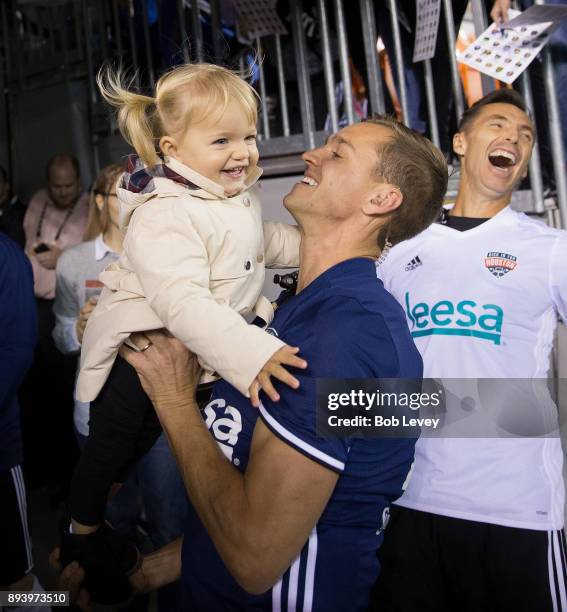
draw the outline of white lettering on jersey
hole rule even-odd
[[[242,430],[241,412],[234,407],[226,404],[224,399],[219,398],[210,402],[204,409],[206,418],[205,423],[207,428],[211,431],[221,450],[231,462],[233,458],[233,450],[238,440],[238,436]],[[215,409],[224,409],[225,418],[218,416]]]

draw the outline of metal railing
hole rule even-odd
[[[24,89],[31,78],[48,74],[55,70],[60,71],[64,77],[68,77],[74,66],[84,61],[84,37],[80,27],[81,20],[78,14],[79,6],[76,2],[63,1],[46,5],[26,3],[21,5],[14,3],[10,5],[6,2],[0,3],[1,19],[0,25],[1,39],[0,47],[3,51],[3,60],[4,77],[7,84],[16,81],[20,88]]]
[[[245,66],[251,58],[261,57],[255,84],[262,100],[260,119],[260,147],[267,173],[293,173],[303,168],[298,154],[323,142],[328,133],[360,119],[360,115],[385,112],[391,105],[377,47],[379,30],[391,38],[389,53],[403,121],[410,123],[409,95],[406,80],[408,61],[404,49],[398,2],[316,0],[316,15],[306,13],[301,0],[289,0],[289,11],[282,18],[289,33],[257,36],[243,43],[235,23],[222,13],[220,0],[164,0],[160,5],[161,13],[156,15],[150,0],[60,0],[51,3],[13,0],[11,12],[2,2],[1,16],[3,84],[7,96],[13,88],[26,88],[42,75],[64,79],[82,75],[88,82],[94,157],[97,161],[99,140],[115,133],[115,126],[109,121],[95,86],[94,75],[103,62],[120,62],[137,70],[142,86],[152,87],[157,77],[173,63],[204,60],[236,67]],[[532,210],[558,222],[552,210],[557,204],[563,224],[567,223],[567,182],[558,103],[550,53],[546,49],[542,55],[545,93],[550,118],[548,139],[550,144],[556,190],[555,200],[545,200],[540,151],[536,144],[530,167]],[[446,42],[449,65],[450,91],[454,125],[466,107],[455,52],[455,25],[451,0],[443,0],[439,28]],[[450,118],[437,116],[438,93],[430,59],[412,66],[421,80],[426,117],[426,132],[436,145],[441,145],[440,130]],[[356,49],[364,70],[356,66],[362,74],[364,103],[352,95],[354,76],[351,60]],[[470,1],[477,35],[488,25],[482,0]],[[522,77],[520,86],[529,108],[534,110],[534,93],[528,71]],[[484,94],[494,88],[494,80],[482,76]],[[377,5],[382,5],[380,21],[377,25]],[[363,113],[355,105],[366,105]]]

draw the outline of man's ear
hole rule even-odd
[[[462,158],[465,154],[466,148],[466,144],[464,134],[461,132],[459,132],[454,135],[453,140],[453,149],[456,154]]]
[[[367,215],[372,216],[386,214],[391,212],[398,208],[403,203],[403,195],[398,187],[388,184],[382,184],[373,192],[368,200],[363,204],[362,211]]]
[[[175,139],[169,136],[162,136],[159,141],[159,147],[162,152],[166,157],[170,157],[178,159],[178,147],[177,143]]]

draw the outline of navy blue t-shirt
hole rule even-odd
[[[34,349],[37,339],[37,317],[35,300],[33,290],[33,275],[31,265],[22,248],[4,234],[0,233],[0,472],[22,463],[22,452],[19,408],[17,398],[17,392],[27,370],[32,363]]]
[[[300,554],[288,570],[271,590],[260,596],[249,595],[239,587],[224,565],[195,512],[191,508],[186,526],[182,557],[182,580],[185,610],[301,610],[317,612],[350,612],[366,609],[371,589],[380,571],[376,553],[383,539],[383,519],[387,516],[389,504],[400,495],[414,455],[415,439],[319,439],[316,435],[316,378],[422,378],[422,361],[408,330],[403,310],[377,279],[374,262],[361,258],[342,262],[321,275],[304,290],[280,305],[269,330],[291,346],[298,346],[309,365],[307,371],[293,371],[301,385],[298,391],[279,384],[280,402],[274,403],[264,396],[260,412],[251,406],[249,400],[224,381],[216,384],[211,402],[204,409],[204,420],[227,458],[243,473],[246,469],[256,420],[260,417],[274,434],[306,456],[340,474],[336,487],[323,513]]]

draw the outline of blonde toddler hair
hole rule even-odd
[[[258,95],[249,83],[236,73],[224,67],[206,63],[196,63],[175,67],[160,78],[155,86],[155,98],[132,91],[132,80],[127,81],[120,69],[103,68],[97,75],[97,82],[103,98],[117,110],[118,126],[124,138],[135,150],[144,163],[151,166],[159,163],[158,146],[160,138],[166,135],[175,137],[184,133],[191,124],[197,123],[212,113],[218,113],[220,117],[231,100],[239,103],[252,124],[256,125],[258,112]]]

